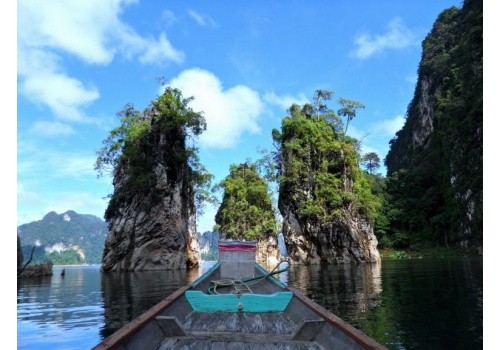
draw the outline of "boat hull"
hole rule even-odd
[[[255,264],[254,275],[245,283],[249,290],[224,293],[224,288],[213,289],[213,282],[228,279],[221,279],[219,263],[190,285],[181,288],[166,298],[149,310],[95,346],[92,350],[129,349],[153,350],[176,349],[273,349],[279,348],[296,349],[386,349],[382,345],[302,294],[296,289],[286,286],[258,264]]]

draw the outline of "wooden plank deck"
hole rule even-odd
[[[282,312],[270,313],[261,313],[263,314],[241,312],[232,314],[223,312],[206,313],[202,312],[194,312],[187,316],[183,326],[187,331],[210,332],[235,332],[256,333],[279,334],[291,334],[295,329],[297,325],[288,317]]]
[[[299,326],[282,312],[266,313],[254,313],[242,312],[231,314],[220,312],[211,313],[203,312],[193,312],[186,317],[182,325],[185,336],[180,335],[168,338],[156,350],[177,349],[253,349],[287,349],[291,350],[300,349],[325,349],[316,343],[311,341],[311,334],[321,321],[320,320],[301,324]]]
[[[273,338],[269,338],[265,341],[253,341],[249,342],[245,341],[232,341],[228,342],[223,340],[209,339],[184,338],[174,339],[170,338],[161,345],[157,350],[170,350],[185,349],[208,350],[278,350],[323,350],[325,349],[316,343],[306,342],[275,341]]]

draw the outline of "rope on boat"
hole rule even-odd
[[[290,265],[287,259],[282,259],[270,272],[257,276],[240,280],[226,279],[215,280],[211,282],[213,285],[208,288],[208,294],[214,295],[215,294],[221,294],[217,292],[217,288],[232,287],[234,288],[229,292],[235,294],[239,296],[246,293],[253,293],[250,287],[257,284],[264,279],[270,276],[281,273],[287,271]],[[284,269],[276,270],[281,264],[281,263],[286,261],[287,265]]]

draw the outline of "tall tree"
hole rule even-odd
[[[357,101],[347,99],[343,98],[339,98],[338,102],[341,106],[341,108],[337,112],[339,116],[345,116],[346,118],[346,122],[345,127],[344,134],[346,134],[350,122],[355,116],[356,118],[357,110],[360,109],[364,109],[365,105]]]
[[[370,174],[373,174],[373,171],[375,171],[380,167],[380,163],[381,161],[377,153],[373,152],[369,152],[362,157],[362,163],[367,169]]]

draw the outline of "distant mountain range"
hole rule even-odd
[[[93,215],[85,214],[79,214],[74,211],[70,210],[61,214],[52,211],[45,215],[42,220],[29,223],[17,227],[17,234],[20,238],[25,264],[30,257],[33,246],[35,249],[31,264],[41,263],[50,260],[54,264],[97,264],[101,263],[104,244],[108,231],[108,227],[106,222],[100,218]]]
[[[58,215],[54,210],[48,213],[40,220],[18,226],[17,233],[20,239],[24,258],[23,265],[29,260],[33,246],[35,250],[30,265],[51,261],[54,265],[65,264],[101,264],[105,240],[108,232],[108,224],[100,218],[90,214],[79,214],[74,211],[70,210]],[[219,233],[207,231],[201,234],[197,233],[203,260],[216,260],[218,256],[217,246]]]

